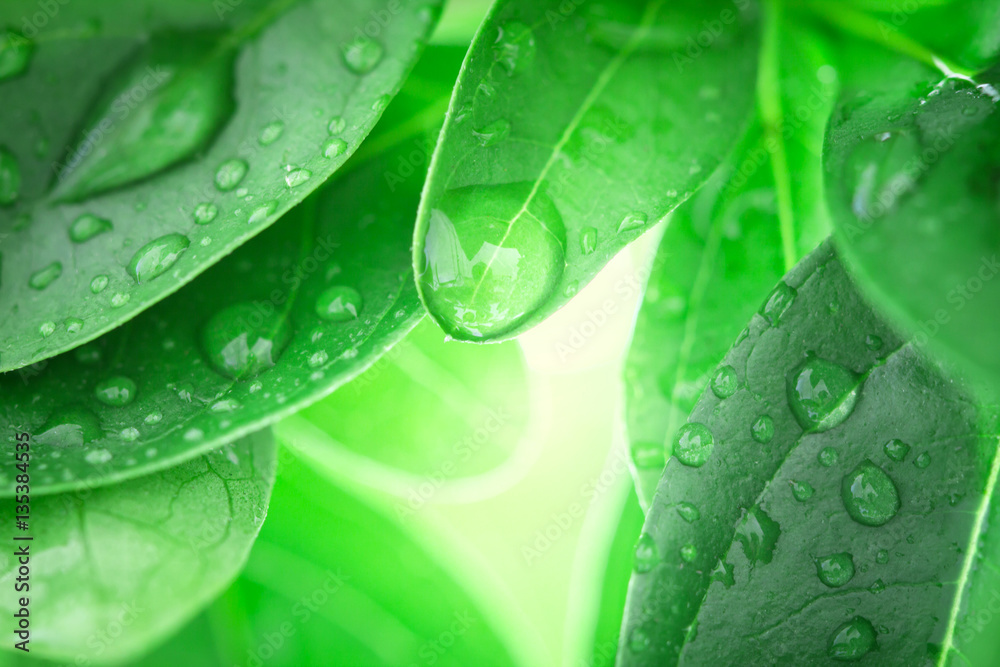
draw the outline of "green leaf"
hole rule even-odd
[[[265,517],[275,473],[276,449],[272,435],[266,430],[179,466],[108,488],[31,498],[29,542],[15,542],[15,546],[28,545],[30,562],[30,588],[22,592],[30,601],[30,655],[81,664],[120,661],[139,654],[175,631],[232,582],[243,565]],[[13,591],[19,565],[14,546],[0,554],[0,578]],[[19,608],[17,595],[4,596],[0,608],[9,619]],[[15,500],[3,500],[3,513],[11,517],[18,513]],[[12,640],[3,645],[12,651]],[[33,444],[33,454],[42,447]]]
[[[267,425],[322,397],[363,370],[414,326],[423,314],[410,269],[409,241],[421,184],[419,178],[389,179],[412,149],[404,142],[382,156],[354,166],[272,227],[208,271],[198,282],[98,340],[30,369],[0,375],[0,422],[30,431],[44,447],[36,452],[35,492],[51,492],[109,483],[173,465]],[[14,491],[14,477],[7,475],[0,489],[7,496]]]
[[[996,209],[1000,163],[1000,120],[996,113],[1000,70],[993,69],[972,81],[956,77],[946,78],[915,63],[896,64],[870,49],[864,60],[881,64],[874,73],[848,79],[841,105],[828,133],[826,161],[826,190],[837,233],[836,241],[865,295],[913,337],[916,343],[964,364],[967,369],[994,383],[1000,376],[1000,354],[994,333],[1000,319],[1000,281],[994,280],[1000,268],[996,253],[1000,240]],[[885,92],[873,99],[868,92],[876,87]]]
[[[405,498],[416,512],[428,499],[422,491],[429,479],[436,498],[448,491],[480,493],[491,486],[489,479],[503,475],[503,465],[518,457],[529,422],[529,389],[524,361],[519,345],[515,341],[483,349],[443,340],[444,334],[430,320],[426,320],[364,373],[332,395],[283,422],[281,431],[309,431],[320,444],[314,453],[324,465],[350,474],[351,478]]]
[[[762,654],[777,663],[818,664],[864,657],[885,664],[949,664],[958,657],[995,584],[996,572],[981,563],[995,554],[993,523],[1000,506],[992,502],[999,466],[996,408],[979,406],[972,396],[908,344],[903,344],[861,298],[827,243],[790,272],[778,289],[787,298],[771,320],[758,314],[720,365],[735,377],[736,391],[723,398],[706,391],[678,435],[637,549],[619,665],[754,663]]]
[[[654,1],[639,4],[617,1],[580,7],[502,0],[495,5],[471,47],[453,97],[448,119],[435,153],[418,220],[414,256],[422,296],[432,315],[450,335],[463,340],[488,341],[513,337],[550,315],[606,264],[613,255],[684,200],[707,179],[736,143],[750,114],[758,43],[757,6],[751,3]]]
[[[59,5],[58,21],[41,28],[23,18],[39,12],[34,0],[15,0],[0,8],[0,23],[32,33],[26,37],[12,32],[28,57],[17,75],[3,76],[9,53],[0,67],[0,98],[23,102],[0,107],[0,236],[3,240],[0,285],[0,371],[24,367],[80,345],[124,323],[196,277],[302,201],[342,165],[370,131],[409,70],[434,23],[438,1],[423,6],[386,0],[318,4],[288,0],[248,0],[238,3],[183,2],[147,7],[104,4],[102,11],[80,4]],[[372,21],[383,14],[392,20]]]
[[[255,659],[276,667],[300,667],[304,665],[394,667],[413,664],[432,664],[450,667],[485,665],[516,666],[516,639],[495,620],[496,612],[468,581],[467,565],[451,561],[443,552],[441,541],[432,541],[426,526],[422,531],[399,524],[380,502],[353,493],[329,482],[290,457],[281,470],[269,518],[241,579],[217,604],[161,649],[142,659],[142,667],[176,666],[180,655],[191,667],[255,664]]]
[[[648,509],[665,461],[665,446],[690,413],[718,362],[782,275],[830,234],[822,193],[821,147],[834,93],[835,71],[828,64],[820,37],[793,20],[771,13],[758,86],[757,120],[731,157],[696,194],[671,215],[651,273],[626,364],[626,414],[636,481],[642,505]]]

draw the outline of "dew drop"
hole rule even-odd
[[[85,213],[76,218],[69,228],[69,238],[75,243],[84,243],[103,233],[111,231],[113,227],[112,223],[108,220],[89,213]]]
[[[738,380],[735,368],[729,365],[724,365],[718,369],[711,382],[711,387],[714,394],[720,399],[725,399],[735,394],[738,388]]]
[[[242,406],[237,400],[229,398],[231,399],[223,399],[216,402],[211,406],[212,412],[219,413],[226,413],[233,412],[241,408]]]
[[[322,366],[327,363],[329,358],[327,353],[324,351],[317,351],[311,355],[308,361],[309,367],[314,369]]]
[[[634,571],[640,574],[647,573],[654,569],[660,562],[660,558],[658,548],[652,535],[644,532],[640,537],[635,547],[634,554]]]
[[[832,659],[840,661],[857,661],[877,647],[877,633],[871,622],[863,617],[857,616],[837,628],[830,637],[828,649],[828,654]]]
[[[155,411],[148,414],[144,419],[144,423],[151,425],[157,424],[161,421],[163,417],[162,413],[158,411]]]
[[[927,452],[923,452],[916,457],[914,461],[914,465],[919,469],[925,469],[930,466],[931,460],[931,456]]]
[[[837,450],[831,447],[824,447],[817,455],[818,462],[824,467],[831,467],[837,464],[839,460],[839,454]]]
[[[829,430],[839,425],[852,413],[860,392],[858,376],[839,365],[819,358],[811,358],[799,367],[791,376],[788,383],[788,398],[793,413],[803,428],[808,431],[821,432]]]
[[[336,116],[330,120],[327,127],[329,134],[334,135],[340,135],[346,128],[346,122],[341,116]]]
[[[248,224],[258,224],[267,220],[270,216],[274,214],[277,209],[278,205],[277,201],[272,200],[263,204],[255,209],[248,218]]]
[[[75,406],[69,406],[57,410],[51,414],[34,440],[38,444],[57,447],[81,447],[102,437],[103,433],[99,420],[93,413],[83,407]]]
[[[0,145],[0,206],[13,204],[19,198],[21,183],[21,174],[19,164],[13,154],[4,147]],[[0,55],[0,60],[2,60],[2,55]]]
[[[133,427],[129,427],[124,429],[120,432],[120,436],[124,441],[132,442],[136,440],[140,437],[140,433],[138,429]]]
[[[56,324],[51,321],[47,321],[42,323],[39,327],[39,332],[42,337],[46,338],[50,336],[55,332],[56,328]]]
[[[875,560],[879,564],[886,564],[889,562],[890,556],[889,552],[885,549],[881,549],[877,552]]]
[[[235,380],[249,379],[274,366],[291,339],[292,330],[282,314],[256,303],[244,302],[226,308],[211,318],[202,330],[201,340],[203,349],[212,366],[223,375]]]
[[[333,159],[345,154],[348,148],[347,142],[339,138],[335,137],[328,140],[325,144],[323,150],[324,157],[328,159]]]
[[[219,211],[218,206],[210,202],[206,202],[198,205],[195,209],[193,215],[194,221],[200,225],[206,225],[212,222],[217,218]]]
[[[301,168],[297,168],[287,172],[284,179],[286,184],[289,188],[296,188],[306,183],[312,176],[312,172],[307,169]]]
[[[629,635],[628,644],[629,650],[634,653],[640,654],[648,650],[651,645],[652,641],[648,631],[642,626],[638,626],[633,628]]]
[[[91,450],[85,454],[84,458],[86,462],[92,465],[98,465],[106,463],[112,460],[113,456],[108,450],[101,448],[97,449]]]
[[[343,49],[343,56],[344,62],[349,69],[356,74],[363,75],[372,71],[382,59],[384,54],[384,48],[381,43],[365,35],[360,35],[358,38],[346,45]]]
[[[766,444],[771,441],[775,433],[775,427],[773,419],[769,415],[765,414],[757,418],[751,427],[751,435],[754,440],[762,444]]]
[[[119,407],[125,406],[129,404],[134,400],[137,390],[136,384],[129,378],[122,376],[117,376],[108,379],[98,384],[95,389],[95,395],[100,402],[108,406]]]
[[[358,318],[363,306],[362,298],[359,292],[353,288],[346,286],[333,286],[324,290],[317,299],[315,309],[318,316],[326,321],[339,322],[345,322],[354,320]]]
[[[896,462],[901,462],[905,460],[911,448],[909,445],[898,439],[893,439],[887,442],[886,442],[883,449],[887,457]]]
[[[883,348],[884,343],[881,337],[871,334],[866,336],[865,343],[866,347],[870,350],[874,352],[878,351]]]
[[[581,232],[580,243],[581,253],[584,255],[591,255],[596,249],[598,233],[596,228],[589,226],[583,228]]]
[[[498,186],[472,186],[448,191],[431,211],[418,273],[424,298],[446,332],[454,338],[473,340],[497,336],[515,329],[547,301],[560,284],[565,264],[566,233],[560,213],[550,198],[542,192],[534,192],[532,183],[514,183]]]
[[[484,147],[488,147],[496,145],[502,142],[509,136],[510,130],[510,122],[504,119],[498,119],[476,130],[473,133],[480,145]]]
[[[680,548],[680,555],[682,560],[687,563],[692,563],[697,559],[698,553],[697,547],[693,544],[687,543]]]
[[[619,234],[636,230],[643,228],[647,224],[648,218],[646,214],[638,211],[634,211],[627,214],[620,223],[617,230]]]
[[[736,531],[736,538],[740,543],[747,558],[751,565],[758,563],[768,564],[772,561],[774,552],[781,533],[780,525],[770,517],[759,505],[745,514]]]
[[[191,442],[195,442],[201,440],[204,436],[204,432],[197,428],[192,428],[184,433],[183,437],[185,441]]]
[[[285,126],[283,122],[279,120],[270,123],[263,128],[259,134],[258,141],[261,146],[268,146],[274,143],[282,136]]]
[[[30,276],[29,281],[29,285],[32,289],[41,290],[45,289],[61,276],[63,268],[62,264],[56,261],[37,271]]]
[[[700,467],[706,463],[710,457],[714,446],[714,438],[710,430],[702,424],[693,422],[686,424],[679,429],[674,441],[673,454],[682,464],[692,467]]]
[[[108,276],[102,274],[94,277],[90,284],[90,289],[93,294],[99,294],[108,286],[109,282]]]
[[[693,523],[699,520],[701,516],[700,512],[696,506],[691,503],[682,501],[677,505],[676,510],[679,516],[688,523]]]
[[[376,113],[380,113],[385,110],[389,103],[392,98],[387,94],[383,94],[376,98],[371,107],[372,111]]]
[[[22,35],[9,29],[0,31],[0,82],[14,77],[24,72],[30,63],[34,48],[33,42],[27,39]]]
[[[536,50],[535,38],[531,28],[522,23],[513,21],[502,24],[497,38],[493,46],[493,54],[495,61],[499,62],[509,77],[521,72],[529,68],[534,61]]]
[[[177,233],[172,233],[160,237],[137,249],[126,270],[138,285],[156,278],[171,268],[180,256],[190,245],[189,239],[184,235]]]
[[[897,514],[901,504],[896,485],[886,472],[869,460],[865,460],[843,478],[841,488],[842,501],[849,515],[858,523],[868,526],[883,526]]]
[[[846,584],[855,576],[855,568],[852,555],[846,552],[842,552],[815,559],[817,575],[821,582],[828,587],[837,588]]]
[[[790,483],[793,495],[796,500],[800,502],[804,502],[812,498],[815,492],[814,488],[809,483],[791,480]]]
[[[79,333],[82,329],[85,323],[82,319],[74,317],[68,317],[64,322],[68,333],[73,334]]]
[[[112,298],[110,302],[113,308],[118,308],[123,306],[127,304],[130,300],[130,295],[126,293],[116,293]]]
[[[214,181],[217,189],[223,192],[228,192],[236,188],[242,181],[246,175],[249,169],[248,163],[244,160],[238,158],[229,160],[221,164],[216,171]]]
[[[797,295],[797,290],[783,282],[779,282],[764,304],[761,310],[761,314],[769,323],[773,325],[777,324],[781,317],[793,303]]]

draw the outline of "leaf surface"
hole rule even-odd
[[[707,179],[737,142],[751,113],[759,36],[757,4],[720,2],[610,2],[594,5],[556,7],[520,0],[502,0],[494,6],[466,58],[423,196],[413,256],[422,296],[432,315],[450,335],[463,340],[492,341],[513,337],[553,313],[625,246],[680,203]]]
[[[31,604],[30,655],[76,663],[121,661],[149,649],[186,622],[236,578],[263,523],[275,475],[276,451],[273,436],[266,430],[176,467],[110,487],[32,498],[30,517],[30,542],[18,542],[30,546],[30,589],[24,592]],[[11,549],[0,555],[0,580],[13,591],[19,565]],[[8,617],[17,610],[15,596],[7,596],[0,605]],[[3,512],[12,517],[17,513],[14,500],[3,500]],[[3,648],[13,650],[9,641]]]
[[[40,30],[24,18],[38,13],[37,3],[18,0],[0,8],[1,35],[27,55],[22,69],[0,66],[0,98],[21,102],[0,107],[0,328],[0,371],[24,367],[78,346],[123,323],[180,288],[289,211],[335,172],[361,143],[403,82],[434,22],[438,3],[416,4],[382,0],[312,3],[290,0],[110,5],[99,11],[77,4],[59,5],[58,15]],[[371,16],[391,16],[383,26]]]
[[[948,664],[957,658],[997,576],[986,560],[994,555],[994,494],[999,467],[996,408],[981,406],[967,391],[894,335],[861,298],[827,243],[797,266],[777,287],[787,297],[781,314],[771,322],[758,314],[719,366],[734,376],[736,391],[722,398],[706,390],[679,433],[637,548],[619,665],[752,663],[764,654],[776,663],[825,664],[850,659],[863,664]]]

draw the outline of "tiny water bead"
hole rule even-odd
[[[365,35],[361,35],[343,48],[343,56],[344,62],[349,69],[356,74],[363,75],[372,71],[382,59],[384,54],[384,48],[381,43]]]
[[[885,549],[880,549],[877,553],[875,559],[877,564],[888,564],[890,557],[889,551]]]
[[[739,384],[735,368],[729,365],[724,365],[717,370],[711,381],[711,387],[714,394],[720,399],[726,399],[736,393]]]
[[[800,502],[804,502],[812,498],[815,493],[814,488],[809,483],[791,480],[790,484],[794,498]]]
[[[284,178],[287,187],[294,188],[298,187],[306,183],[312,176],[312,172],[307,169],[301,168],[294,168],[287,171],[287,172]]]
[[[338,135],[345,131],[346,127],[346,122],[341,116],[335,116],[329,122],[327,128],[330,135]]]
[[[226,308],[211,318],[202,330],[201,339],[203,349],[212,366],[223,375],[234,380],[249,379],[274,366],[291,339],[292,331],[286,319],[272,307],[261,303],[243,302]]]
[[[283,122],[279,120],[267,124],[261,131],[258,138],[259,145],[268,146],[272,144],[282,136],[285,126]]]
[[[628,644],[629,650],[634,653],[642,653],[648,650],[652,643],[649,632],[644,626],[638,626],[633,628],[629,635]]]
[[[91,465],[99,465],[110,462],[113,456],[108,450],[99,448],[100,449],[89,450],[84,456],[84,460]]]
[[[138,429],[134,427],[127,427],[120,432],[120,436],[124,441],[132,442],[136,440],[140,437],[140,433]]]
[[[67,332],[71,334],[79,333],[83,328],[85,323],[82,319],[74,317],[68,317],[64,322]]]
[[[839,462],[839,452],[835,449],[831,447],[825,447],[818,452],[817,457],[818,462],[824,467],[831,467]]]
[[[849,515],[858,523],[868,526],[882,526],[892,519],[897,513],[901,505],[898,491],[894,482],[885,471],[870,461],[865,460],[843,478],[841,488],[842,500]]]
[[[462,340],[478,340],[508,333],[525,321],[551,298],[561,281],[565,263],[566,233],[559,210],[548,196],[529,182],[491,186],[473,186],[447,191],[430,213],[422,249],[418,247],[418,278],[427,306],[449,335]]]
[[[84,243],[103,233],[111,231],[113,228],[112,222],[108,220],[89,213],[85,213],[76,218],[69,228],[69,238],[75,243]]]
[[[358,319],[363,307],[363,300],[361,294],[353,288],[348,286],[332,286],[325,289],[317,298],[315,310],[318,316],[324,320],[334,322],[346,322]]]
[[[598,232],[596,228],[588,226],[583,228],[581,231],[580,242],[581,253],[584,255],[591,255],[596,249]]]
[[[347,142],[339,138],[335,137],[328,140],[325,144],[323,150],[324,157],[328,159],[333,159],[345,154],[347,152],[348,146]]]
[[[247,223],[252,225],[261,223],[265,221],[276,212],[278,206],[278,202],[272,200],[254,209],[254,210],[249,217]]]
[[[29,287],[36,290],[44,290],[60,277],[64,268],[61,263],[56,261],[33,273],[29,279]]]
[[[228,192],[236,188],[242,181],[245,177],[249,169],[248,163],[244,160],[238,158],[229,160],[221,164],[217,169],[214,180],[217,189],[223,192]]]
[[[833,659],[839,661],[855,661],[859,660],[877,647],[877,632],[869,620],[861,616],[857,616],[838,627],[830,637],[828,648],[828,655]]]
[[[815,563],[818,577],[823,584],[831,588],[838,588],[848,583],[855,576],[855,567],[852,554],[845,552],[840,552],[816,559]]]
[[[502,119],[498,119],[472,132],[482,147],[488,147],[496,145],[504,141],[509,135],[511,127],[509,121]]]
[[[522,23],[512,21],[504,24],[500,27],[498,35],[493,47],[493,57],[504,69],[509,77],[529,69],[534,61],[536,50],[535,37],[530,27]]]
[[[617,231],[620,233],[628,232],[638,230],[644,227],[648,223],[648,218],[646,214],[642,212],[635,211],[626,214],[619,224]]]
[[[116,376],[103,381],[96,386],[95,391],[95,395],[100,402],[108,406],[119,407],[125,406],[131,403],[134,399],[137,392],[136,383],[129,378],[122,376]]]
[[[693,544],[687,543],[680,548],[680,555],[682,560],[687,563],[692,563],[698,558],[698,548]]]
[[[911,448],[909,445],[898,439],[894,439],[885,443],[883,448],[887,457],[896,462],[901,462],[905,460]]]
[[[0,32],[0,82],[14,77],[24,72],[29,65],[34,49],[34,43],[18,33],[10,29],[5,29]]]
[[[678,431],[675,437],[672,453],[682,464],[692,467],[699,467],[705,464],[710,457],[714,446],[714,437],[710,430],[703,424],[693,422],[684,425]]]
[[[97,294],[101,293],[108,286],[109,282],[108,276],[101,274],[93,278],[90,284],[90,289],[92,293]]]
[[[859,379],[857,375],[837,364],[814,356],[802,364],[790,377],[788,383],[788,398],[791,409],[802,428],[808,431],[819,432],[827,431],[841,424],[852,412],[857,402],[860,391]]]
[[[679,516],[688,523],[693,523],[699,520],[701,516],[700,512],[696,506],[691,503],[682,501],[677,505],[676,510]]]
[[[80,447],[99,439],[103,436],[103,430],[97,417],[90,411],[80,406],[71,405],[54,411],[47,420],[34,440],[38,444],[57,447]]]
[[[751,426],[751,435],[754,440],[762,444],[767,444],[772,440],[775,433],[775,427],[773,419],[767,414],[758,417]]]
[[[647,573],[654,569],[660,562],[660,558],[658,548],[654,539],[649,533],[643,533],[640,537],[636,545],[634,552],[634,571],[640,574]]]
[[[782,316],[793,303],[797,295],[797,290],[783,282],[779,282],[767,299],[761,309],[761,315],[772,325],[776,325]]]
[[[914,465],[919,469],[925,469],[929,466],[931,462],[931,458],[930,454],[926,452],[923,452],[917,456],[914,461]]]
[[[329,356],[327,352],[321,350],[312,354],[309,359],[308,362],[309,367],[314,369],[323,366],[329,360]]]
[[[220,209],[215,204],[208,202],[198,204],[193,213],[193,218],[196,223],[200,225],[207,225],[214,221],[217,217]]]
[[[132,297],[127,293],[117,293],[112,296],[110,303],[113,308],[118,308],[122,307],[128,303]]]
[[[155,411],[148,414],[144,419],[144,423],[149,425],[153,425],[158,423],[163,420],[163,415],[159,411]]]
[[[56,328],[56,324],[51,321],[47,321],[42,323],[39,327],[39,332],[44,339],[50,336],[55,332]]]
[[[865,343],[867,348],[872,351],[876,352],[882,349],[884,345],[882,338],[873,334],[869,334],[871,335],[866,336]]]
[[[127,267],[127,271],[137,284],[147,282],[161,275],[172,267],[179,257],[190,245],[189,239],[184,235],[177,233],[172,233],[160,237],[148,243],[137,250]]]
[[[4,206],[12,204],[18,199],[20,193],[21,183],[21,173],[19,163],[13,154],[3,146],[0,146],[0,206]]]

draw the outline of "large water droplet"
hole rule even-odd
[[[735,394],[738,388],[738,380],[735,368],[729,365],[724,365],[718,369],[711,382],[711,387],[714,394],[721,399],[725,399]]]
[[[249,379],[274,366],[283,351],[291,340],[292,330],[282,314],[260,304],[246,302],[231,306],[212,317],[203,329],[201,338],[204,351],[214,368],[224,375],[234,380]]]
[[[5,29],[0,32],[0,82],[14,77],[24,72],[30,63],[34,48],[33,42],[22,35],[9,29]]]
[[[894,482],[885,471],[870,461],[866,459],[842,479],[841,492],[844,505],[851,518],[865,526],[881,526],[891,520],[901,507],[898,491]]]
[[[429,307],[449,334],[460,339],[477,339],[499,336],[516,328],[548,300],[560,282],[565,264],[566,235],[561,216],[551,199],[528,182],[495,186],[474,186],[453,190],[445,194],[430,215],[419,272],[419,279]]]
[[[816,559],[815,563],[818,577],[823,584],[832,588],[840,587],[848,583],[855,576],[855,568],[852,555],[846,552],[842,552]]]
[[[76,218],[69,228],[69,238],[75,243],[84,243],[101,234],[112,230],[113,226],[110,221],[92,214],[86,213]]]
[[[173,266],[182,253],[189,247],[190,243],[187,237],[181,234],[173,233],[158,238],[148,243],[136,251],[127,268],[129,274],[139,285],[161,275]]]
[[[501,64],[509,76],[522,72],[529,68],[534,61],[536,50],[534,34],[528,26],[522,23],[512,21],[501,25],[497,39],[493,46],[494,59]]]
[[[337,137],[333,137],[326,142],[323,149],[323,156],[328,159],[333,159],[345,154],[348,148],[347,142]]]
[[[53,262],[32,274],[29,279],[29,285],[32,289],[41,290],[45,289],[61,276],[63,268],[61,262]]]
[[[108,379],[98,384],[95,389],[95,394],[98,400],[102,403],[109,406],[120,407],[130,404],[135,398],[137,391],[136,384],[129,378],[122,376],[117,376]]]
[[[365,35],[360,35],[358,38],[346,45],[343,50],[344,62],[350,70],[357,74],[366,74],[374,69],[382,59],[384,52],[384,48],[381,43]]]
[[[362,308],[363,302],[361,294],[353,288],[348,286],[332,286],[324,290],[316,300],[316,312],[319,317],[327,321],[340,322],[352,321],[358,318]]]
[[[228,192],[236,188],[242,181],[245,177],[249,169],[248,163],[242,159],[237,158],[226,161],[217,168],[214,179],[217,189],[223,192]]]
[[[640,537],[636,545],[634,552],[634,568],[636,572],[641,574],[649,572],[657,566],[660,562],[660,555],[655,541],[651,535],[647,533],[643,533]]]
[[[0,206],[12,204],[18,199],[21,185],[21,174],[19,164],[13,154],[4,147],[0,145]]]
[[[817,432],[827,431],[842,423],[852,412],[858,399],[860,389],[858,376],[839,365],[819,358],[811,358],[799,367],[791,376],[788,383],[788,394],[790,406],[794,415],[804,429]]]
[[[736,531],[736,538],[742,546],[743,551],[751,565],[758,563],[767,564],[771,562],[781,531],[779,524],[771,518],[759,505],[745,514]]]
[[[152,176],[206,149],[233,112],[234,49],[218,49],[219,33],[205,31],[186,33],[172,31],[155,34],[123,60],[123,65],[97,88],[99,92],[84,122],[83,140],[69,152],[63,171],[57,176],[56,193],[60,199],[78,200]]]
[[[702,424],[693,422],[686,424],[679,429],[675,438],[672,454],[684,465],[694,467],[699,467],[705,464],[710,457],[714,446],[714,437],[710,430]]]
[[[762,316],[772,325],[777,324],[781,317],[788,309],[794,301],[797,295],[797,290],[783,282],[779,282],[762,307],[761,312]]]
[[[828,654],[832,659],[840,661],[857,661],[877,647],[877,633],[871,622],[863,617],[857,616],[838,627],[833,633],[829,641]]]
[[[78,406],[69,406],[57,410],[51,414],[39,433],[34,439],[35,444],[57,447],[81,447],[102,437],[103,433],[99,420],[94,414],[85,408]]]

